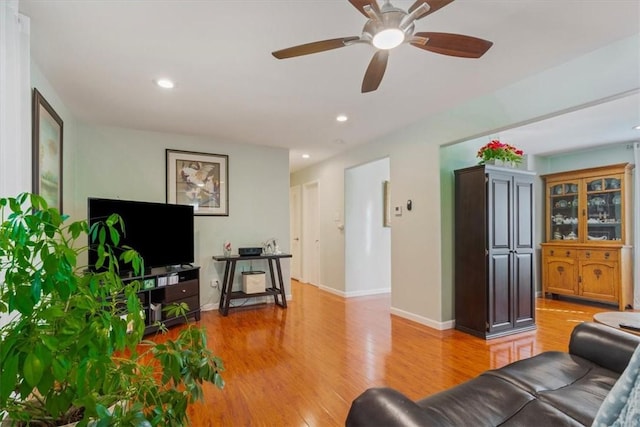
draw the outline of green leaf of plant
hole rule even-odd
[[[45,369],[43,373],[42,377],[37,386],[37,388],[41,395],[44,395],[53,388],[55,381],[53,373],[51,369]]]
[[[2,361],[2,379],[0,382],[0,407],[4,407],[7,400],[15,388],[18,368],[19,359],[17,355],[13,354]]]
[[[69,363],[63,356],[59,356],[52,360],[52,369],[55,379],[60,382],[63,382],[67,376],[69,368]]]
[[[23,369],[24,376],[27,383],[33,388],[37,386],[42,377],[44,368],[43,367],[43,363],[36,354],[33,352],[27,355],[24,362]]]

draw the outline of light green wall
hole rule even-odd
[[[454,319],[454,262],[454,203],[455,185],[454,170],[476,165],[479,160],[475,157],[478,149],[487,142],[487,138],[477,138],[472,140],[440,148],[440,190],[441,226],[442,276],[441,280],[443,289],[442,298],[442,314],[444,319]]]
[[[613,164],[626,163],[626,162],[633,163],[634,159],[632,143],[621,143],[599,147],[595,147],[590,149],[554,155],[541,158],[542,163],[545,167],[544,173],[552,173],[593,167]]]
[[[229,216],[195,216],[195,263],[201,267],[201,304],[216,304],[219,300],[219,292],[210,286],[212,280],[223,281],[223,263],[213,261],[211,256],[221,254],[224,241],[230,241],[236,253],[238,247],[261,246],[263,242],[273,237],[277,238],[282,251],[289,252],[289,194],[288,153],[286,149],[227,142],[208,138],[91,125],[81,122],[77,127],[77,137],[75,174],[77,178],[75,197],[77,204],[83,206],[86,217],[86,197],[99,197],[158,202],[166,202],[165,149],[171,149],[229,155]],[[237,288],[240,284],[240,276],[243,269],[267,270],[266,261],[256,261],[251,263],[239,263],[235,283]],[[283,266],[283,276],[288,294],[290,294],[290,262],[284,261]],[[172,224],[164,224],[168,229]]]

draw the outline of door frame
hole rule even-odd
[[[301,274],[303,282],[319,286],[321,274],[320,261],[320,255],[321,243],[319,237],[320,224],[319,223],[319,199],[320,185],[318,181],[311,181],[302,185],[302,236],[301,240],[302,258]],[[315,271],[315,278],[313,272],[313,271]]]
[[[290,245],[292,257],[291,260],[291,278],[301,281],[302,277],[301,270],[302,260],[302,189],[300,185],[290,186],[290,238],[291,240]]]

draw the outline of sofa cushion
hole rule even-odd
[[[516,413],[510,418],[500,425],[502,427],[514,427],[518,426],[527,427],[535,426],[572,427],[584,427],[584,424],[577,421],[573,418],[565,414],[556,408],[539,400],[531,400],[528,404]]]
[[[533,399],[532,395],[499,378],[492,376],[482,375],[447,390],[430,396],[417,402],[418,406],[422,407],[430,421],[429,426],[496,426],[500,425],[510,418]]]
[[[589,425],[595,417],[598,409],[618,378],[617,373],[601,367],[580,357],[560,352],[546,352],[528,359],[516,362],[497,370],[488,371],[482,374],[498,377],[529,393],[541,402],[551,406],[566,414],[583,425]]]
[[[550,351],[522,360],[507,365],[499,369],[487,371],[481,375],[495,375],[534,395],[539,392],[559,389],[575,383],[584,378],[592,376],[598,383],[594,390],[599,390],[600,397],[604,398],[619,376],[617,373],[601,368],[597,365],[578,356],[573,356],[567,353]]]

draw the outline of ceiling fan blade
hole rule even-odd
[[[295,46],[273,52],[272,55],[278,59],[283,59],[321,52],[334,49],[345,47],[351,42],[359,40],[360,36],[355,36],[351,37],[348,37],[324,40]]]
[[[376,0],[349,0],[350,3],[357,9],[366,17],[369,19],[370,17],[366,12],[364,9],[365,6],[370,5],[372,9],[378,13],[380,12],[379,6]]]
[[[417,17],[416,19],[420,19],[432,13],[453,2],[455,0],[418,0],[409,8],[409,12],[411,12],[423,4],[427,4],[430,8],[427,12]]]
[[[378,50],[374,55],[367,69],[363,80],[361,92],[364,93],[376,91],[384,75],[388,61],[389,51],[387,50]]]
[[[445,55],[468,58],[480,58],[493,44],[493,42],[474,37],[458,34],[431,32],[420,32],[413,35],[418,39],[422,38],[427,39],[426,44],[419,41],[412,41],[410,45],[429,51]]]

